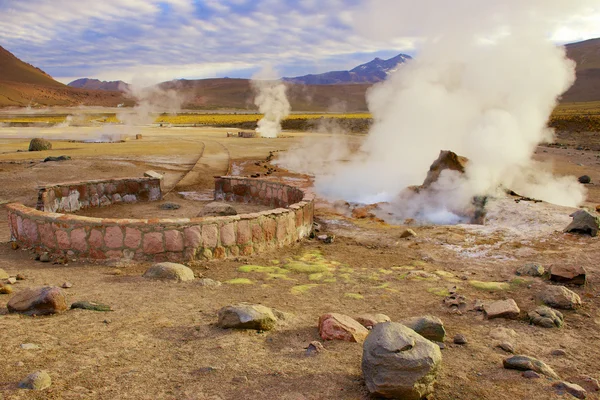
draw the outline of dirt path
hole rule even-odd
[[[228,149],[224,144],[211,140],[205,140],[202,154],[194,166],[170,191],[175,191],[194,189],[204,189],[215,186],[213,176],[218,175],[227,175],[230,167],[230,155]]]

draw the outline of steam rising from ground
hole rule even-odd
[[[576,206],[585,199],[585,189],[572,177],[557,179],[530,160],[538,143],[552,140],[553,132],[545,126],[559,96],[574,83],[574,63],[565,58],[565,50],[547,40],[555,21],[566,18],[578,7],[591,6],[592,1],[569,2],[540,0],[492,2],[476,0],[459,0],[455,2],[392,0],[371,0],[356,12],[356,29],[365,35],[375,37],[384,33],[390,38],[425,31],[419,54],[412,60],[368,92],[367,100],[375,121],[359,152],[347,162],[334,164],[327,173],[317,173],[315,180],[316,191],[325,197],[358,202],[393,201],[398,215],[405,217],[419,216],[430,222],[454,222],[454,211],[468,208],[473,196],[495,195],[502,185],[524,195],[567,206]],[[470,159],[464,175],[446,170],[433,188],[420,195],[401,193],[408,186],[421,184],[440,150],[451,150]]]
[[[291,113],[291,107],[286,95],[287,88],[284,83],[279,80],[276,72],[268,66],[252,77],[252,86],[256,93],[255,102],[259,109],[259,111],[265,115],[258,123],[257,131],[261,137],[276,138],[281,131],[281,121]]]

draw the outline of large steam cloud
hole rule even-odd
[[[256,94],[254,102],[258,106],[259,111],[265,115],[257,124],[257,131],[261,137],[276,138],[281,131],[281,121],[291,113],[291,107],[286,95],[286,86],[277,78],[277,74],[271,67],[266,67],[257,74],[253,76],[251,82]]]
[[[564,49],[550,42],[548,37],[556,22],[594,3],[590,1],[569,2],[540,0],[491,2],[476,0],[439,1],[369,0],[355,13],[354,24],[359,32],[373,38],[407,36],[422,33],[420,52],[415,58],[370,91],[367,100],[375,122],[359,152],[348,161],[331,166],[328,174],[316,174],[315,185],[318,193],[329,198],[368,203],[397,200],[406,186],[422,184],[432,161],[436,159],[440,150],[451,150],[470,159],[464,175],[444,173],[434,189],[424,197],[414,196],[400,200],[403,209],[416,214],[428,214],[424,219],[434,220],[441,214],[447,220],[447,211],[467,208],[474,196],[497,194],[500,186],[513,189],[521,194],[563,205],[576,206],[585,199],[585,189],[572,178],[557,179],[531,161],[537,144],[553,139],[553,133],[545,126],[558,98],[574,81],[574,63],[566,59]],[[431,210],[423,211],[423,203]]]

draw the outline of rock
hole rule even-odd
[[[461,174],[465,173],[465,168],[469,161],[467,158],[459,156],[455,153],[451,151],[440,151],[439,156],[430,167],[426,178],[422,186],[423,189],[430,187],[433,183],[437,182],[443,170],[450,170],[457,171]]]
[[[516,303],[513,299],[509,299],[505,300],[499,301],[484,305],[484,311],[488,319],[501,318],[514,319],[519,316],[520,310]]]
[[[173,203],[165,203],[163,204],[162,204],[158,207],[162,210],[175,210],[180,209],[181,206],[179,204]]]
[[[564,232],[571,233],[588,234],[594,237],[598,235],[598,231],[600,228],[600,217],[589,212],[585,210],[579,210],[570,215],[574,220],[565,228]]]
[[[531,370],[541,374],[545,375],[554,379],[560,379],[556,373],[548,366],[543,362],[532,357],[525,356],[521,355],[516,355],[511,357],[504,360],[503,363],[504,368],[509,369],[514,369],[524,371]]]
[[[162,180],[163,179],[163,175],[152,170],[149,170],[144,172],[144,177],[146,177],[158,179]]]
[[[264,306],[245,303],[223,307],[218,312],[218,321],[217,325],[222,328],[229,329],[249,329],[267,331],[274,328],[278,320],[272,309]]]
[[[107,305],[101,303],[85,301],[79,301],[77,302],[76,302],[71,305],[71,309],[80,309],[96,311],[104,312],[109,311],[113,311],[111,307]]]
[[[205,205],[204,207],[197,216],[200,217],[218,216],[222,216],[237,215],[237,212],[234,207],[226,203],[220,202],[212,202]]]
[[[539,264],[535,263],[528,263],[523,266],[518,268],[516,272],[516,275],[523,276],[529,276],[538,277],[542,276],[546,272],[545,271],[544,267]]]
[[[50,376],[44,371],[38,371],[29,375],[23,380],[17,386],[22,389],[37,390],[42,390],[47,388],[51,386],[52,381]]]
[[[42,161],[45,162],[58,162],[62,161],[71,160],[71,158],[72,157],[63,155],[58,157],[52,156],[47,157]]]
[[[20,348],[24,350],[36,350],[40,349],[40,346],[36,344],[32,343],[25,343],[20,345]]]
[[[439,276],[435,274],[429,273],[425,271],[419,270],[413,270],[415,271],[410,271],[406,274],[405,279],[410,280],[415,279],[420,280],[418,279],[433,280],[438,280]]]
[[[6,273],[6,271],[2,269],[0,269],[0,280],[4,280],[9,278],[10,277],[8,273]]]
[[[513,344],[509,342],[502,342],[498,344],[498,347],[507,352],[510,353],[514,354],[515,353],[515,349]]]
[[[16,278],[18,281],[26,280],[26,277],[22,274],[18,274],[17,273]]]
[[[335,235],[329,234],[322,234],[324,235],[319,235],[318,234],[317,239],[327,244],[329,244],[333,243],[335,239]]]
[[[14,277],[9,277],[6,281],[8,284],[13,285],[17,282],[17,279]]]
[[[67,281],[68,282],[64,282],[61,286],[62,288],[67,289],[73,287],[73,284],[72,283]]]
[[[310,356],[317,355],[317,354],[322,352],[325,350],[323,344],[318,341],[312,341],[306,348],[305,355]]]
[[[13,292],[13,288],[11,286],[7,285],[0,284],[0,294],[10,294]]]
[[[12,250],[18,250],[20,247],[18,243],[13,241],[12,243],[11,241],[11,246]],[[1,204],[2,204],[1,200],[0,203]]]
[[[585,285],[586,281],[586,271],[583,267],[579,266],[567,265],[569,266],[561,265],[556,266],[552,266],[550,270],[550,280],[557,282],[562,283],[577,285]]]
[[[143,277],[151,279],[155,279],[168,280],[180,282],[193,281],[194,279],[194,273],[190,268],[184,265],[170,262],[157,263],[151,267],[144,273]]]
[[[19,361],[15,363],[16,368],[17,367],[21,367],[25,366],[24,362],[20,361]]]
[[[406,229],[400,236],[400,238],[406,238],[415,237],[418,235],[413,231],[415,230],[410,229]]]
[[[541,375],[534,371],[530,370],[526,371],[525,370],[522,374],[523,377],[529,379],[540,379],[541,377]]]
[[[590,392],[595,392],[600,391],[600,384],[597,379],[584,375],[578,375],[580,376],[573,377],[568,381],[577,384],[585,389]]]
[[[591,177],[587,175],[583,175],[578,178],[578,181],[583,184],[587,184],[591,183]]]
[[[391,320],[387,315],[383,314],[362,314],[354,319],[366,328],[369,329],[378,323],[386,322],[390,322]]]
[[[48,252],[45,252],[41,254],[39,260],[41,262],[50,262],[51,260],[50,256]]]
[[[389,398],[397,398],[407,400],[417,400],[429,395],[433,392],[433,388],[442,359],[441,351],[438,346],[400,323],[387,322],[375,325],[367,337],[363,346],[362,369],[367,388],[373,395]]]
[[[402,320],[400,323],[406,326],[427,339],[438,342],[444,342],[446,332],[441,319],[434,316],[426,315],[428,316],[416,317]]]
[[[67,310],[66,296],[61,288],[47,286],[38,288],[27,288],[16,293],[8,302],[7,306],[9,313],[19,313],[29,315],[45,315],[58,313]]]
[[[576,309],[582,305],[579,295],[568,289],[563,286],[548,286],[538,294],[538,300],[551,307],[561,309]]]
[[[51,150],[52,148],[52,144],[48,141],[44,139],[40,138],[35,138],[30,141],[29,147],[28,151],[38,151]]]
[[[456,334],[453,340],[454,343],[459,345],[463,345],[468,343],[467,338],[462,334]]]
[[[568,393],[575,397],[579,399],[584,399],[587,397],[587,393],[585,389],[580,386],[576,384],[565,382],[555,382],[552,386],[560,393]]]
[[[365,327],[355,320],[348,316],[336,313],[328,313],[323,315],[319,319],[319,333],[321,338],[325,340],[339,340],[362,343],[370,332]]]
[[[554,356],[566,356],[567,354],[565,350],[561,349],[554,349],[550,354]]]
[[[198,285],[206,287],[213,288],[221,286],[223,284],[219,281],[218,281],[208,278],[203,278],[198,281]]]
[[[467,301],[466,296],[455,293],[444,298],[443,303],[452,310],[461,312],[466,310],[467,306]]]
[[[528,317],[532,324],[546,328],[559,328],[563,326],[564,317],[562,313],[549,307],[545,306],[541,306],[528,313]]]

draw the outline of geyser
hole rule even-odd
[[[277,78],[277,74],[271,67],[266,67],[252,77],[252,86],[256,93],[254,101],[258,107],[260,112],[264,114],[264,117],[258,121],[256,131],[261,137],[272,138],[276,138],[281,131],[281,121],[290,114],[291,107],[286,95],[287,88],[283,82]]]

